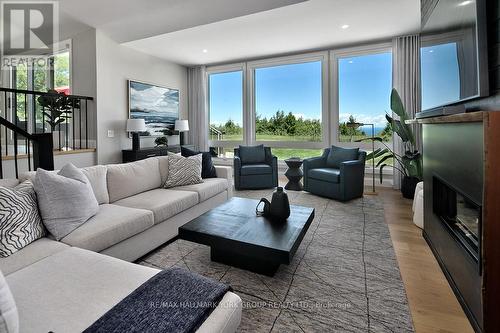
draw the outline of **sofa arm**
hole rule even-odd
[[[215,167],[217,178],[224,178],[230,180],[228,181],[232,181],[233,177],[233,168],[229,166],[220,166],[216,165]]]
[[[320,168],[325,166],[326,164],[325,158],[321,156],[322,157],[316,157],[305,159],[303,161],[303,180],[304,188],[307,192],[308,188],[308,171],[315,168]]]
[[[354,160],[340,163],[340,181],[342,189],[345,198],[351,198],[363,196],[364,184],[365,166],[365,162],[360,160]]]
[[[233,195],[233,168],[229,166],[215,166],[217,178],[223,178],[227,180],[228,182],[228,199],[230,199]]]
[[[278,159],[277,157],[273,155],[272,158],[272,162],[271,167],[272,165],[272,171],[273,179],[272,179],[274,188],[275,187],[278,187]]]
[[[240,170],[242,165],[241,160],[239,156],[234,156],[233,160],[234,178],[234,184],[236,189],[239,189],[240,181]],[[236,153],[236,148],[235,151]]]

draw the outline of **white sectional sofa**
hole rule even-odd
[[[80,332],[90,325],[159,270],[130,263],[175,237],[178,232],[178,227],[229,199],[232,195],[232,170],[228,167],[216,167],[218,178],[206,179],[200,184],[167,189],[160,188],[167,177],[168,157],[156,157],[132,163],[90,167],[82,169],[89,179],[100,206],[98,214],[58,242],[48,237],[37,240],[19,251],[5,258],[0,258],[0,269],[5,276],[18,307],[20,319],[20,332]],[[229,291],[217,307],[197,331],[200,332],[234,332],[238,327],[241,317],[241,298]],[[1,180],[0,186],[16,186],[17,180]],[[33,177],[35,173],[29,173],[20,177],[20,181]]]

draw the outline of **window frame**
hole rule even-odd
[[[210,140],[209,132],[205,133],[208,137],[208,142],[209,146],[219,147],[224,148],[233,148],[238,145],[246,143],[246,138],[248,134],[248,129],[246,125],[248,120],[246,116],[246,111],[247,105],[246,98],[247,100],[246,91],[246,63],[236,63],[234,64],[225,65],[217,66],[213,66],[207,67],[205,75],[206,75],[207,89],[207,109],[208,127],[208,131],[210,131],[210,75],[214,74],[218,74],[241,71],[242,73],[242,119],[243,135],[242,140]]]
[[[330,135],[329,142],[333,145],[352,148],[358,148],[365,150],[371,150],[372,146],[371,142],[339,142],[339,128],[340,124],[339,120],[340,112],[339,79],[339,59],[385,53],[390,53],[392,58],[391,64],[393,64],[394,58],[392,53],[393,49],[392,43],[386,42],[387,43],[382,43],[366,45],[330,50],[330,60],[331,104]],[[375,142],[375,149],[384,147],[383,143]],[[393,86],[394,78],[393,67],[391,65],[391,81]],[[385,143],[392,147],[392,141]]]
[[[316,149],[323,148],[328,141],[329,106],[328,97],[329,76],[328,73],[328,51],[322,51],[290,56],[269,58],[255,61],[251,61],[247,63],[247,68],[249,103],[249,122],[251,125],[250,131],[249,144],[263,144],[266,146],[277,148]],[[321,96],[322,104],[321,119],[322,135],[321,140],[317,142],[307,141],[271,141],[261,140],[257,141],[256,137],[255,126],[256,113],[255,104],[255,69],[274,67],[285,65],[301,64],[321,61]]]

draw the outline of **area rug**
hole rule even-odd
[[[175,266],[182,267],[214,279],[230,284],[243,301],[242,321],[239,330],[243,332],[414,332],[413,326],[405,292],[388,228],[385,222],[382,202],[376,197],[367,197],[343,203],[318,197],[307,193],[289,191],[291,204],[315,207],[315,218],[291,264],[281,266],[274,277],[264,276],[210,261],[210,247],[181,240],[177,240],[154,251],[137,262],[143,265],[159,268]],[[235,196],[251,198],[271,197],[271,191],[237,191]]]

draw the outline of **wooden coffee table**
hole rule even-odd
[[[179,228],[179,238],[190,241],[211,246],[211,260],[266,275],[273,276],[281,264],[289,264],[314,218],[314,208],[291,205],[291,214],[286,222],[276,222],[263,217],[256,216],[255,210],[258,200],[235,198],[209,211]]]

